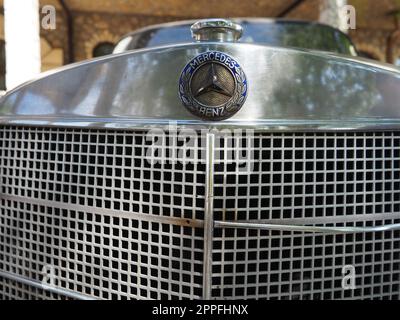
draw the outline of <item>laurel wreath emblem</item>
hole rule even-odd
[[[205,53],[202,53],[187,64],[182,72],[179,83],[179,96],[184,106],[192,113],[204,119],[211,120],[222,120],[230,117],[237,113],[243,105],[247,97],[248,87],[246,75],[235,59],[224,53],[219,53],[228,57],[235,62],[233,68],[229,68],[231,71],[235,79],[235,87],[233,95],[229,101],[222,106],[224,109],[224,115],[217,117],[208,117],[204,114],[200,113],[200,109],[205,107],[194,98],[191,92],[191,79],[194,74],[203,64],[213,62],[210,60],[198,65],[194,68],[191,67],[191,63]],[[227,68],[229,66],[223,65]]]

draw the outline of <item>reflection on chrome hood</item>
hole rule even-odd
[[[388,127],[397,126],[400,119],[400,73],[397,68],[354,57],[325,52],[226,41],[212,38],[196,42],[163,46],[126,52],[69,66],[47,74],[10,92],[1,101],[0,114],[2,122],[56,124],[125,127],[141,127],[166,124],[172,120],[180,124],[190,126],[230,126],[234,125],[253,126],[269,129],[294,129],[300,126],[332,128],[354,129],[372,126]],[[179,93],[180,78],[186,65],[197,56],[210,51],[222,52],[239,63],[247,78],[248,90],[245,103],[233,116],[225,120],[213,121],[198,116],[183,106]],[[215,94],[215,87],[211,86],[209,95]]]

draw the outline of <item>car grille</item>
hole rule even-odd
[[[400,230],[324,234],[240,227],[232,228],[214,225],[217,221],[268,224],[346,227],[372,227],[400,223],[400,132],[253,133],[233,136],[217,133],[201,135],[191,131],[184,140],[175,131],[170,133],[120,130],[70,129],[5,126],[0,129],[1,210],[0,217],[0,298],[24,299],[29,298],[52,299],[77,298],[122,299],[195,299],[207,298],[230,299],[357,299],[400,298]],[[354,266],[356,274],[356,289],[342,290],[343,266]],[[154,148],[155,137],[160,148]],[[240,155],[249,161],[239,161]]]
[[[64,300],[68,299],[68,297],[45,290],[36,286],[32,286],[17,280],[14,280],[7,278],[0,277],[0,300],[54,300]]]

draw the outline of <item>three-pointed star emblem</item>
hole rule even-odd
[[[201,84],[199,89],[195,92],[194,97],[198,97],[205,93],[210,92],[215,92],[219,93],[228,97],[232,97],[233,94],[224,86],[224,83],[219,80],[218,75],[218,74],[215,69],[215,64],[211,63],[208,67],[207,75],[205,79]]]

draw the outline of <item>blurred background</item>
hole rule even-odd
[[[164,0],[160,1],[138,0],[0,0],[0,90],[10,89],[24,81],[35,76],[38,72],[50,70],[67,64],[105,55],[110,54],[120,38],[125,34],[148,25],[186,19],[217,17],[261,17],[295,19],[323,22],[340,28],[340,20],[337,14],[337,7],[349,4],[356,8],[356,29],[347,31],[362,56],[384,62],[400,65],[400,0],[256,0],[252,1],[236,0]],[[54,7],[56,17],[55,28],[49,27],[52,21],[48,16],[51,12]],[[47,19],[43,28],[43,19]]]

